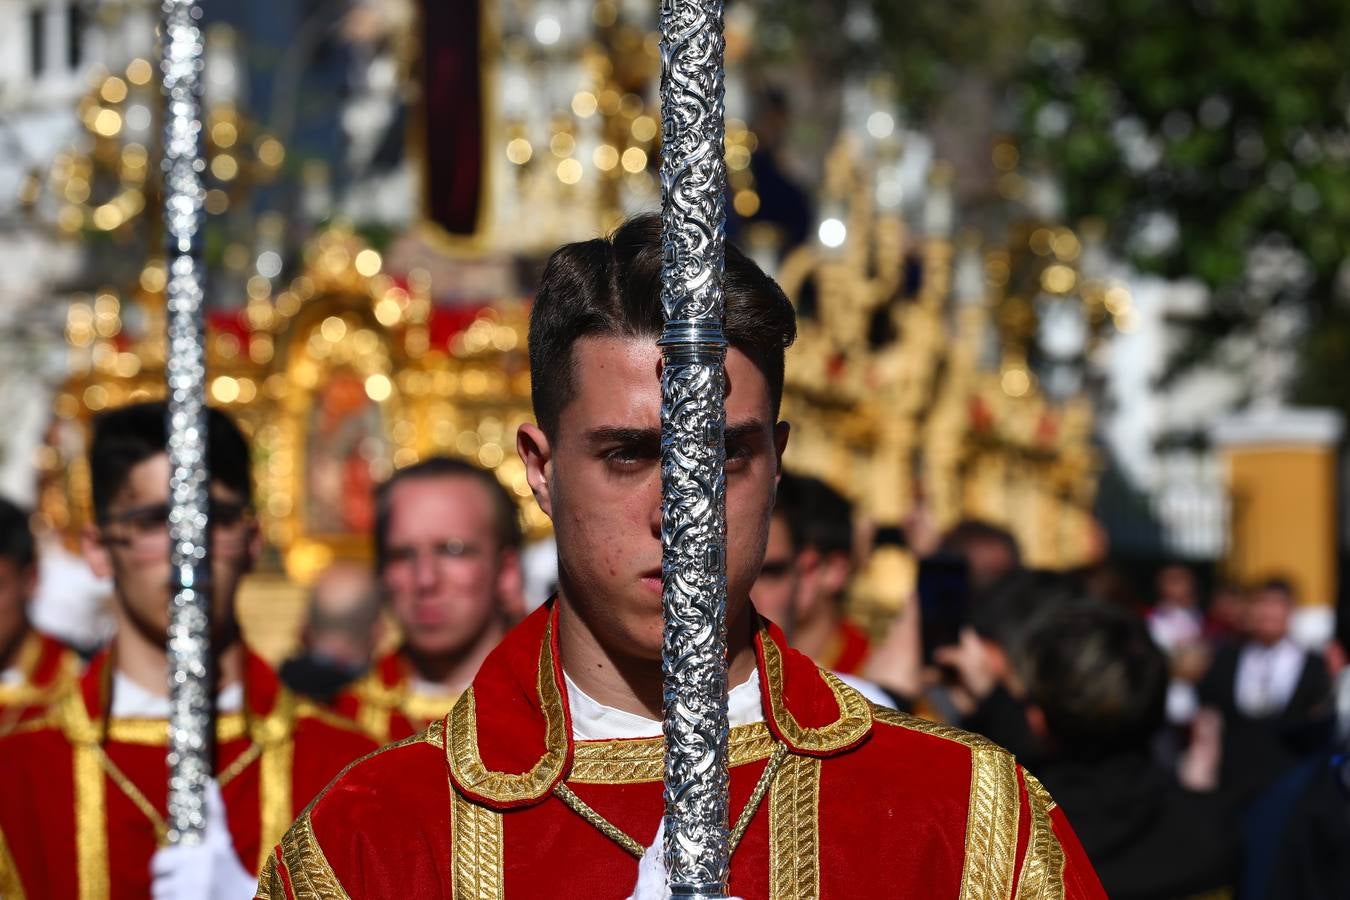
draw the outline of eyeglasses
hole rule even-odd
[[[474,558],[482,555],[482,547],[457,540],[442,541],[425,546],[406,544],[391,546],[386,550],[384,564],[386,568],[398,565],[416,565],[422,557],[429,557],[434,561],[453,561]]]
[[[169,530],[168,525],[172,507],[166,502],[127,509],[109,514],[101,524],[101,540],[105,545],[123,547],[138,556],[167,555]],[[252,510],[247,504],[211,499],[208,505],[208,520],[213,548],[223,552],[235,552],[242,546],[254,521]]]

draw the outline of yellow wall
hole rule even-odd
[[[1249,445],[1225,447],[1232,507],[1231,544],[1229,552],[1229,574],[1243,582],[1279,573],[1293,580],[1303,605],[1332,605],[1336,595],[1336,458],[1332,448],[1306,446]]]

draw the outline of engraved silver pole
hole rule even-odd
[[[726,626],[724,388],[725,339],[722,331],[725,206],[722,0],[661,0],[663,245],[662,426],[665,792],[664,856],[673,897],[724,898],[729,872]]]
[[[162,0],[162,69],[165,110],[163,171],[166,244],[168,328],[168,452],[171,470],[169,531],[175,592],[171,600],[168,645],[170,680],[168,835],[169,843],[198,843],[205,829],[205,786],[212,773],[213,725],[211,691],[209,540],[207,517],[209,479],[206,456],[207,430],[202,312],[204,285],[202,258],[203,180],[201,93],[204,39],[199,26],[201,10],[193,0]]]

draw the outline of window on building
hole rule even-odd
[[[68,32],[67,49],[67,64],[69,69],[74,70],[79,69],[83,61],[83,33],[85,25],[85,12],[82,4],[77,2],[67,6],[67,28]]]
[[[30,71],[34,78],[40,77],[46,69],[46,36],[45,9],[38,7],[30,10],[28,15],[29,33],[29,49]]]

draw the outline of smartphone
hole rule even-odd
[[[939,647],[958,644],[962,627],[966,624],[969,596],[969,573],[965,558],[952,554],[940,554],[920,560],[916,589],[921,617],[921,633],[924,665],[933,665],[934,651]]]

